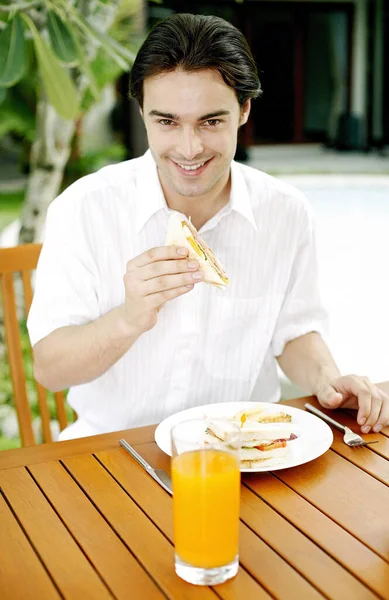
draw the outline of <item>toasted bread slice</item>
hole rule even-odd
[[[169,218],[168,228],[166,240],[166,245],[173,245],[182,246],[188,249],[189,258],[197,260],[201,269],[204,273],[204,282],[220,288],[224,288],[229,284],[229,280],[222,266],[204,240],[201,238],[193,224],[188,220],[181,219],[178,213],[172,212]]]
[[[284,423],[291,422],[292,418],[289,414],[282,411],[273,412],[267,411],[261,406],[259,408],[258,406],[249,410],[243,410],[234,415],[233,420],[239,421],[242,427],[245,421],[251,421],[261,423]]]

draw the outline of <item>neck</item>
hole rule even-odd
[[[190,217],[194,226],[199,229],[223,208],[229,202],[231,187],[231,180],[230,173],[227,173],[226,177],[222,178],[209,193],[193,197],[180,195],[176,190],[163,181],[159,174],[161,185],[168,207]]]

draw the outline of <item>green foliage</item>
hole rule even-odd
[[[17,3],[5,27],[0,33],[0,104],[4,101],[5,96],[4,87],[11,87],[25,76],[27,71],[29,76],[31,71],[28,67],[28,44],[26,40],[27,31],[32,36],[33,64],[37,66],[41,82],[50,101],[59,115],[66,119],[74,119],[79,116],[83,107],[78,97],[77,84],[79,73],[83,74],[89,85],[88,106],[99,97],[98,90],[102,88],[96,84],[93,70],[89,65],[85,50],[92,42],[101,53],[105,53],[114,63],[115,69],[111,68],[110,72],[117,76],[122,70],[129,70],[136,54],[126,45],[130,36],[131,18],[140,7],[140,0],[122,0],[119,6],[115,27],[118,31],[125,22],[125,44],[120,43],[115,37],[99,30],[93,22],[83,17],[77,3],[75,5],[67,0],[42,0],[41,6],[37,8],[39,18],[42,22],[38,26],[28,8],[18,9]],[[95,0],[94,4],[103,6],[109,4],[108,0]]]
[[[23,17],[32,34],[41,76],[47,95],[51,103],[55,108],[59,115],[66,119],[74,119],[79,112],[79,104],[76,89],[66,70],[62,68],[61,64],[50,47],[39,33],[32,20],[24,13]]]
[[[22,204],[24,196],[24,191],[18,190],[20,191],[6,192],[8,193],[2,192],[0,194],[0,212],[5,210],[10,211],[18,211]]]
[[[111,162],[119,162],[125,159],[126,153],[126,148],[121,143],[115,143],[107,148],[87,153],[76,159],[70,159],[66,168],[65,177],[68,184],[83,176],[96,171]]]
[[[55,11],[49,10],[47,13],[47,26],[51,44],[54,52],[61,62],[74,67],[79,61],[79,53],[74,34],[71,28],[66,22],[61,19]]]
[[[0,33],[0,86],[9,87],[14,85],[25,75],[27,68],[27,51],[23,25],[20,18],[17,14]]]
[[[22,447],[21,446],[21,442],[20,437],[10,439],[8,438],[2,437],[0,434],[0,451],[5,450],[13,449]]]
[[[134,59],[134,54],[124,46],[120,44],[112,37],[106,33],[101,31],[95,27],[78,12],[73,6],[68,3],[64,5],[64,0],[59,0],[59,3],[68,11],[69,21],[73,23],[76,31],[78,32],[82,39],[90,40],[91,39],[101,48],[114,59],[121,68],[124,71],[128,70]]]
[[[1,112],[0,127],[0,138],[11,132],[28,140],[33,141],[35,134],[35,112],[36,100],[35,91],[33,88],[33,78],[21,82],[16,86],[7,90],[6,96],[0,108]]]
[[[36,387],[33,375],[33,368],[31,350],[27,329],[26,320],[21,320],[20,327],[21,342],[24,366],[26,377],[26,386],[31,412],[33,419],[39,418],[39,410]],[[13,390],[10,375],[8,362],[5,357],[0,363],[0,407],[3,405],[14,406],[13,401]],[[0,449],[6,449],[20,446],[20,438],[17,437],[9,439],[2,435],[0,421]],[[47,402],[51,419],[56,420],[56,410],[54,394],[49,393]],[[74,420],[73,411],[68,405],[65,406],[68,422],[70,423]]]
[[[0,231],[17,218],[19,217],[21,211],[24,198],[24,191],[22,190],[13,192],[3,193],[0,194]],[[0,373],[1,371],[1,364],[0,366]]]
[[[98,95],[108,83],[117,79],[122,71],[115,61],[102,50],[100,49],[98,52],[96,57],[90,65],[91,74],[95,83],[95,84]],[[85,94],[82,103],[82,107],[85,112],[87,112],[94,102],[95,98],[93,91],[90,88]]]

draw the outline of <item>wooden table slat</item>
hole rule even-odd
[[[259,475],[249,475],[244,478],[245,485],[257,494],[275,510],[337,561],[357,577],[376,593],[386,600],[389,600],[389,567],[388,563],[306,500],[295,492],[272,474],[263,473]]]
[[[91,456],[75,456],[62,460],[66,467],[84,491],[99,508],[107,521],[114,530],[121,538],[147,571],[153,574],[153,578],[168,597],[174,600],[181,598],[206,600],[210,599],[215,600],[216,594],[209,588],[202,588],[188,584],[176,576],[173,568],[174,560],[174,549],[172,545],[128,495],[117,484],[97,460]]]
[[[131,589],[131,600],[151,600],[165,598],[164,595],[109,526],[65,469],[59,462],[50,462],[28,467],[33,476],[70,531],[103,579],[117,598],[127,598]]]
[[[25,468],[16,468],[0,472],[0,486],[49,573],[66,599],[73,600],[78,597],[84,600],[112,599],[112,595],[102,581],[54,511],[29,474]]]
[[[244,499],[248,500],[247,494],[243,491],[241,514],[243,521],[291,564],[308,579],[313,578],[327,596],[337,598],[338,589],[348,590],[348,597],[345,593],[343,598],[367,598],[373,595],[363,586],[347,571],[338,564],[336,558],[331,559],[327,553],[327,549],[322,551],[304,535],[298,532],[296,538],[296,530],[291,529],[291,525],[282,519],[277,521],[275,513],[261,503],[257,503],[257,510],[267,513],[267,520],[262,516],[260,523],[247,516]],[[159,452],[155,444],[140,445],[136,448],[147,461],[154,466],[170,471],[170,459]],[[105,455],[116,456],[115,451],[105,451],[97,456]],[[261,474],[257,476],[260,482],[262,476],[267,474]],[[275,522],[277,522],[280,532],[276,530]],[[354,576],[360,579],[357,571]],[[334,523],[328,519],[330,526]],[[246,476],[251,480],[254,476],[250,476]],[[346,569],[350,568],[349,561]],[[130,477],[135,477],[133,472]],[[149,512],[150,507],[146,506]],[[269,525],[270,520],[273,525]],[[365,582],[369,587],[369,582]],[[377,558],[377,562],[381,561]]]
[[[61,598],[53,583],[20,527],[18,522],[3,497],[0,493],[1,548],[2,547],[0,563],[0,595],[3,600],[34,600],[41,598],[47,600],[53,600]],[[23,568],[23,577],[19,577],[21,564]]]
[[[362,454],[358,450],[368,451],[368,450],[378,454],[389,461],[389,439],[381,433],[377,433],[361,434],[360,427],[357,423],[355,418],[356,412],[341,410],[335,411],[327,410],[320,406],[316,399],[312,399],[310,403],[317,407],[323,412],[349,428],[356,433],[360,434],[367,441],[373,441],[377,443],[363,447],[353,448],[348,447],[343,441],[343,433],[335,428],[331,427],[334,435],[334,443],[332,447],[340,454],[358,465],[358,456]],[[293,406],[297,408],[304,409],[304,399],[296,399],[288,401],[288,405]]]
[[[0,451],[0,469],[7,469],[20,466],[35,464],[52,460],[57,460],[69,456],[91,453],[100,449],[104,449],[112,447],[119,447],[119,442],[120,438],[125,436],[129,443],[133,445],[153,442],[156,426],[152,425],[130,430],[126,430],[60,442],[56,442],[9,450]]]
[[[346,459],[370,475],[371,475],[386,485],[389,485],[389,439],[384,435],[380,434],[371,434],[363,436],[368,441],[377,441],[379,443],[363,447],[353,448],[348,447],[343,441],[343,433],[333,427],[334,441],[331,448],[338,454]],[[326,414],[333,417],[344,425],[350,428],[357,433],[360,433],[359,428],[355,420],[355,411],[335,411],[324,410],[315,399],[310,399],[310,402],[319,408]],[[287,403],[301,409],[304,409],[304,399],[293,399]]]
[[[380,433],[362,436],[380,443],[363,448],[350,449],[343,443],[341,434],[335,430],[333,448],[317,459],[293,469],[242,475],[240,553],[241,567],[236,578],[214,588],[191,586],[176,576],[173,566],[174,556],[171,497],[155,483],[119,445],[119,437],[124,437],[154,466],[170,471],[170,460],[154,443],[154,425],[141,428],[34,447],[0,452],[0,532],[8,554],[0,559],[0,600],[18,600],[62,598],[66,600],[112,598],[191,600],[221,599],[226,600],[360,600],[389,599],[389,529],[386,516],[389,499],[389,426]],[[339,410],[328,413],[359,433],[355,411]],[[283,403],[303,409],[306,401],[317,404],[315,397],[305,397]],[[389,394],[389,381],[378,385]]]
[[[291,523],[331,556],[374,592],[384,598],[389,600],[389,566],[386,561],[371,550],[327,516],[270,474],[262,473],[246,475],[242,478],[246,485],[270,504]],[[158,449],[155,443],[137,446],[138,452],[155,467],[170,471],[170,459]],[[282,473],[284,471],[278,471],[274,474]]]
[[[246,526],[242,522],[240,532],[241,541],[240,560],[241,564],[272,594],[279,598],[322,598],[321,594],[285,560]],[[172,502],[171,497],[155,483],[152,479],[124,450],[120,449],[97,452],[97,457],[143,509],[173,543]],[[223,598],[223,587],[227,588],[229,584],[227,583],[222,586],[218,586],[217,591]],[[141,454],[148,460],[144,452]],[[238,596],[243,599],[242,595]]]
[[[155,483],[128,455],[124,450],[114,450],[113,456],[119,460],[119,466],[112,462],[111,453],[96,453],[97,457],[107,469],[139,504],[142,494],[145,500],[141,502],[142,507],[173,544],[173,530],[171,497]],[[236,578],[224,584],[217,587],[217,592],[223,599],[246,600],[251,599],[266,600],[270,599],[269,594],[261,587],[259,583],[244,570],[240,569]],[[159,495],[156,501],[154,494]],[[130,480],[131,486],[127,485]],[[142,444],[141,448],[146,447]]]
[[[378,481],[335,453],[330,451],[314,461],[302,465],[297,469],[286,469],[275,472],[278,478],[336,522],[383,558],[389,562],[389,530],[382,527],[382,520],[386,518],[389,504],[389,488]]]
[[[369,590],[356,578],[302,533],[263,502],[247,488],[242,487],[241,504],[241,519],[259,536],[275,550],[309,581],[318,587],[320,591],[330,599],[335,600],[341,599],[346,600],[372,600],[378,597]]]

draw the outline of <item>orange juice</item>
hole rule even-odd
[[[180,559],[192,566],[204,568],[214,568],[226,565],[234,560],[238,552],[239,510],[240,490],[240,470],[237,456],[219,450],[209,449],[203,449],[183,453],[174,457],[172,463],[173,505],[175,551]]]

